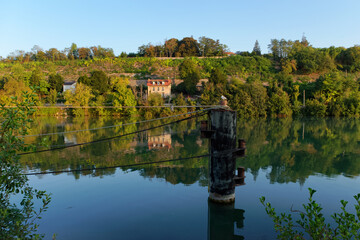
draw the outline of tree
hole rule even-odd
[[[307,39],[303,33],[303,35],[301,40],[301,44],[306,47],[310,46],[309,45],[309,43]]]
[[[48,81],[50,89],[55,89],[57,93],[58,92],[62,92],[63,90],[64,81],[63,77],[59,74],[53,74],[49,75]]]
[[[45,52],[46,57],[50,60],[53,61],[59,60],[60,58],[60,52],[55,48],[50,48],[49,50]]]
[[[68,53],[68,57],[70,60],[77,59],[78,59],[79,55],[78,54],[78,49],[76,44],[74,43],[73,42],[70,48]]]
[[[252,53],[252,54],[256,55],[261,56],[261,51],[260,46],[258,40],[256,40]]]
[[[113,106],[118,107],[115,111],[125,115],[131,115],[135,113],[137,109],[133,108],[122,108],[120,107],[127,106],[136,106],[136,102],[135,97],[133,93],[129,87],[128,89],[129,81],[127,78],[122,78],[116,77],[111,80],[113,88],[112,97]]]
[[[91,73],[90,80],[91,86],[96,95],[99,94],[101,95],[108,91],[110,86],[110,80],[108,76],[102,71],[94,71]]]
[[[200,101],[201,105],[218,105],[221,97],[221,92],[217,90],[213,83],[207,83],[200,97]]]
[[[79,77],[77,81],[79,83],[81,83],[88,86],[91,86],[91,80],[87,75],[83,75]]]
[[[41,81],[45,79],[45,77],[42,72],[39,68],[35,68],[37,69],[33,70],[29,79],[29,82],[30,86],[39,86]]]
[[[90,59],[91,57],[91,50],[88,48],[87,48],[81,47],[83,48],[79,48],[78,51],[78,55],[79,59]]]
[[[219,69],[221,68],[214,68],[211,73],[209,78],[209,82],[213,83],[214,85],[221,84],[226,85],[227,81],[227,77],[224,72]]]
[[[80,83],[77,83],[76,88],[74,94],[73,92],[69,90],[65,91],[64,96],[66,106],[67,105],[77,106],[81,106],[85,107],[90,105],[89,104],[92,98],[94,98],[94,95],[93,95],[90,87]],[[76,116],[87,115],[87,108],[85,108],[85,112],[83,109],[76,108],[72,110],[72,113]]]
[[[276,116],[280,115],[291,116],[292,112],[290,103],[290,99],[287,93],[282,90],[283,89],[277,88],[276,89],[274,93],[273,93],[268,102],[270,115],[274,115]]]
[[[196,62],[193,60],[187,58],[181,63],[179,67],[180,77],[184,80],[184,84],[185,90],[188,94],[194,94],[196,91],[196,86],[200,79],[200,71],[198,66]]]
[[[122,53],[118,56],[121,58],[127,58],[127,56],[128,56],[126,52],[120,52]]]
[[[360,46],[355,46],[353,47],[352,47],[342,51],[337,55],[336,60],[337,62],[341,64],[341,67],[345,70],[352,72],[355,72],[360,70]]]
[[[52,105],[56,104],[57,100],[57,91],[54,89],[50,89],[49,93],[47,97],[47,102],[51,104]]]
[[[285,39],[281,39],[280,41],[277,39],[271,39],[271,43],[268,46],[269,50],[272,52],[274,60],[278,60],[284,58],[286,58],[290,52],[293,42],[289,40],[287,42]]]
[[[28,86],[27,87],[23,81],[18,81],[13,79],[9,79],[4,85],[3,90],[0,90],[0,104],[9,105],[10,105],[12,101],[11,98],[15,98],[20,101],[23,101],[22,96],[24,91],[25,92],[31,92],[31,90]]]
[[[173,57],[175,52],[178,47],[178,41],[179,43],[178,39],[174,38],[172,38],[166,41],[165,42],[165,51],[168,57]]]
[[[220,44],[219,40],[216,40],[216,41],[210,38],[207,38],[203,36],[199,38],[199,45],[200,55],[204,57],[219,56],[223,56],[225,53],[227,47],[225,46],[227,45]]]
[[[20,102],[15,96],[12,102],[13,108],[7,108],[2,104],[0,108],[0,114],[3,118],[0,128],[0,149],[0,169],[1,173],[0,178],[0,239],[40,239],[43,235],[36,233],[38,226],[34,221],[41,218],[40,214],[45,211],[51,200],[50,195],[44,191],[40,191],[30,187],[27,177],[21,173],[22,168],[19,163],[19,157],[18,152],[24,152],[33,148],[24,143],[23,139],[16,136],[22,136],[27,135],[32,114],[34,113],[33,105],[36,95],[24,93]],[[36,200],[43,203],[37,211],[34,205]]]
[[[76,88],[74,93],[73,93],[69,90],[65,92],[65,96],[64,97],[66,101],[65,104],[69,105],[78,106],[88,106],[90,101],[94,96],[91,92],[91,88],[87,86],[80,83],[77,83]]]
[[[199,45],[197,41],[194,38],[190,37],[184,37],[179,43],[178,51],[182,57],[199,56],[200,56]]]

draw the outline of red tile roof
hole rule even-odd
[[[171,84],[171,80],[165,79],[148,79],[147,84],[147,86],[169,86]]]

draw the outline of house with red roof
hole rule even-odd
[[[148,90],[148,96],[151,94],[157,93],[161,95],[163,98],[166,97],[170,97],[171,95],[171,80],[167,79],[148,79],[147,84]]]

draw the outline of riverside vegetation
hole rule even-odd
[[[21,173],[22,168],[19,163],[19,157],[16,153],[31,150],[31,145],[26,145],[22,139],[17,135],[26,135],[29,127],[29,118],[32,114],[34,110],[30,108],[34,101],[32,94],[24,94],[20,102],[16,97],[13,97],[11,103],[16,107],[12,108],[5,108],[3,104],[0,107],[1,122],[0,131],[0,184],[0,239],[39,239],[44,237],[36,232],[38,227],[36,220],[41,218],[41,213],[46,211],[51,200],[50,195],[45,192],[33,188],[29,185],[27,177]],[[38,209],[33,205],[38,201],[43,204]]]
[[[31,52],[17,51],[0,62],[0,102],[6,105],[10,104],[10,96],[20,96],[22,91],[34,86],[39,88],[36,105],[63,103],[79,107],[95,106],[99,108],[88,110],[80,108],[70,110],[73,115],[130,115],[165,116],[172,113],[167,109],[155,109],[144,111],[131,110],[122,106],[140,106],[163,105],[165,100],[155,94],[145,100],[146,87],[129,86],[129,79],[146,79],[150,77],[182,79],[182,83],[171,88],[178,98],[171,100],[173,104],[199,104],[204,105],[217,104],[221,95],[227,97],[230,107],[238,112],[240,117],[289,116],[293,115],[318,116],[359,116],[360,112],[359,73],[360,69],[360,46],[346,48],[339,47],[313,48],[306,39],[292,41],[272,39],[269,45],[270,54],[261,54],[260,45],[256,41],[253,52],[238,52],[232,56],[226,57],[226,46],[214,40],[204,37],[198,41],[192,38],[185,38],[181,40],[167,40],[164,45],[154,46],[150,44],[139,47],[138,54],[122,54],[116,58],[111,49],[101,47],[79,48],[75,44],[61,52],[54,48],[44,51],[36,45]],[[75,94],[61,92],[64,80],[78,80]],[[59,109],[42,109],[39,114],[57,114]],[[209,79],[200,90],[195,87],[200,79]],[[108,110],[100,106],[114,106],[119,108]],[[302,106],[305,98],[305,107]]]

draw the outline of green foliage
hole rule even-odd
[[[360,48],[359,46],[355,46],[344,50],[343,50],[336,56],[336,60],[340,65],[342,69],[347,71],[354,72],[360,71]]]
[[[341,200],[341,213],[335,213],[330,217],[336,222],[336,227],[332,227],[330,224],[325,222],[325,218],[322,212],[322,207],[312,198],[316,190],[309,188],[309,201],[307,204],[303,204],[304,211],[290,210],[299,214],[300,219],[295,221],[296,225],[294,223],[292,214],[288,214],[282,213],[278,215],[275,210],[269,202],[265,203],[265,197],[261,197],[260,201],[265,208],[266,212],[273,220],[275,229],[278,233],[277,239],[314,239],[318,240],[323,239],[360,239],[360,193],[354,196],[356,203],[355,205],[356,215],[347,211],[346,208],[348,201]],[[296,230],[299,226],[303,231]]]
[[[31,75],[29,79],[29,82],[30,86],[39,86],[41,82],[45,80],[45,78],[42,72],[39,68],[35,68],[37,69],[33,70]]]
[[[194,94],[196,91],[196,86],[200,79],[200,72],[199,68],[197,64],[193,59],[187,58],[180,64],[179,68],[180,76],[184,81],[184,86],[186,93],[190,94]]]
[[[64,79],[63,78],[60,74],[53,74],[49,75],[48,81],[50,89],[55,89],[57,93],[58,92],[62,92],[63,90]]]
[[[185,99],[182,93],[181,93],[177,95],[174,101],[175,105],[178,106],[186,106],[187,104]],[[176,108],[176,113],[185,113],[189,110],[186,108]]]
[[[286,92],[285,92],[279,88],[277,88],[270,98],[268,102],[269,104],[268,110],[271,116],[272,115],[279,116],[279,115],[286,116],[291,116],[292,113],[290,101],[289,97]]]
[[[66,100],[65,104],[75,106],[75,107],[76,108],[72,109],[72,113],[76,116],[88,115],[87,106],[89,106],[90,101],[94,96],[92,93],[91,88],[83,84],[79,83],[76,86],[75,92],[73,94],[73,92],[69,90],[65,91],[64,95],[64,99]],[[84,107],[86,108],[78,108],[80,107]]]
[[[95,94],[103,94],[107,91],[109,90],[110,84],[110,80],[108,76],[102,71],[93,71],[91,74],[90,80],[91,86]]]
[[[218,68],[214,68],[210,75],[209,80],[209,82],[213,83],[214,85],[219,84],[224,84],[224,86],[227,82],[227,76]]]
[[[133,93],[130,88],[127,87],[129,83],[128,79],[124,78],[113,78],[112,81],[113,90],[112,94],[112,98],[113,106],[117,107],[119,107],[114,110],[123,115],[131,115],[136,113],[136,109],[134,108],[121,108],[124,106],[136,106],[136,102],[135,97]]]
[[[36,233],[38,226],[34,220],[41,218],[40,214],[46,210],[47,206],[50,202],[50,196],[44,191],[36,190],[29,186],[27,177],[21,174],[21,168],[19,164],[19,157],[16,152],[23,152],[32,148],[29,146],[25,145],[23,139],[16,136],[27,135],[30,117],[34,112],[32,108],[35,96],[30,94],[25,93],[22,101],[18,101],[14,96],[12,103],[15,107],[13,108],[7,108],[1,105],[0,110],[0,115],[3,119],[1,124],[0,133],[0,148],[1,146],[0,156],[0,239],[38,239],[42,236]],[[42,201],[42,205],[37,211],[34,206],[34,200]],[[19,204],[14,203],[14,196],[18,196],[22,199]]]
[[[218,105],[221,99],[221,95],[222,95],[221,91],[218,90],[213,83],[207,83],[204,88],[203,91],[202,96],[201,94],[200,101],[201,105]]]
[[[309,116],[313,116],[322,117],[326,116],[326,112],[327,106],[322,102],[316,99],[311,99],[306,101],[306,107],[302,110],[304,111],[304,115]]]
[[[260,57],[261,53],[261,49],[258,41],[257,39],[254,45],[254,47],[252,53],[252,54],[257,55],[259,55]]]
[[[79,83],[86,84],[84,85],[91,86],[91,80],[88,76],[84,75],[83,75],[79,77],[77,81]]]
[[[57,100],[57,94],[58,94],[56,90],[55,89],[51,89],[49,92],[48,96],[47,97],[47,102],[51,104],[52,105],[56,104]]]
[[[163,106],[164,104],[164,100],[160,94],[156,93],[153,93],[149,95],[147,101],[147,106]],[[146,119],[148,119],[152,117],[158,117],[161,115],[163,108],[158,108],[154,107],[156,108],[146,108],[142,109],[144,115]]]

